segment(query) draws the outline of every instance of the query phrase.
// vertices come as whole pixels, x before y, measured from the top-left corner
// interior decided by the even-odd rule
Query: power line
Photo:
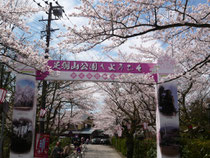
[[[42,0],[46,5],[49,5],[48,1]]]
[[[32,1],[35,2],[37,5],[38,6],[44,10],[46,9],[40,4],[42,3],[39,3],[35,0]],[[48,12],[45,13],[48,14]]]
[[[57,2],[59,1],[53,0],[58,6],[62,6]]]
[[[35,0],[32,1],[35,2],[37,5],[38,6],[44,9],[45,9],[42,5]]]
[[[63,8],[59,3],[58,1],[54,0],[53,1],[62,9],[62,13],[63,12],[65,16],[72,25],[74,24],[72,22]],[[33,0],[37,5],[38,6],[44,9],[46,9],[40,4],[42,3],[39,3],[35,0]],[[41,0],[47,5],[49,5],[49,2],[44,0]],[[46,13],[48,14],[47,11]]]
[[[64,14],[70,23],[73,25],[73,24],[68,16],[63,8],[59,3],[58,1],[54,0],[53,0],[58,6],[62,7],[62,10]]]

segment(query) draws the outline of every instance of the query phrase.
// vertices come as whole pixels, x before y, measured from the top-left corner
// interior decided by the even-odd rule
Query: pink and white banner
[[[0,88],[0,104],[4,102],[6,95],[7,91],[4,89]]]
[[[34,78],[35,73],[34,69],[27,67],[23,66],[19,71],[26,73],[30,74],[29,75],[19,74],[16,75],[16,87],[14,105],[13,111],[12,126],[11,146],[10,147],[10,158],[32,158],[34,153],[34,141],[35,129],[36,107],[36,86],[37,88],[35,77]]]
[[[67,61],[51,60],[48,62],[48,66],[50,66],[52,70],[58,72],[57,75],[49,75],[49,72],[42,73],[38,71],[37,70],[36,76],[37,76],[36,80],[73,80],[94,81],[116,81],[121,75],[130,74],[136,75],[150,73],[154,75],[154,79],[156,80],[157,78],[156,71],[154,74],[153,72],[156,64],[150,63],[132,63],[110,62],[101,62],[79,61]]]

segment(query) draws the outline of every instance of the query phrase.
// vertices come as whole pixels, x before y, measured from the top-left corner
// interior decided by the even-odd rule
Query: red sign
[[[36,136],[36,138],[34,150],[34,158],[48,158],[49,142],[49,135],[47,134],[42,134],[38,133]]]

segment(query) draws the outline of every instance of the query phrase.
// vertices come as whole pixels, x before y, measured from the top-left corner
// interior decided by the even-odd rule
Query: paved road
[[[85,153],[85,154],[84,158],[125,158],[121,156],[116,150],[109,146],[103,145],[94,145],[88,144],[90,145],[87,145],[88,150]]]

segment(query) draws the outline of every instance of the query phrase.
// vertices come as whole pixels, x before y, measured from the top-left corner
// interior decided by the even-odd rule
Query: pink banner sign
[[[114,80],[121,75],[126,74],[141,74],[152,73],[156,64],[152,63],[132,63],[112,62],[100,62],[80,61],[65,61],[55,60],[51,60],[48,62],[48,66],[50,66],[52,70],[57,71],[61,73],[56,76],[49,75],[49,72],[42,73],[38,70],[36,74],[37,75],[36,79],[39,80],[79,80],[100,81],[112,81]],[[154,78],[156,78],[156,74],[154,74]]]

